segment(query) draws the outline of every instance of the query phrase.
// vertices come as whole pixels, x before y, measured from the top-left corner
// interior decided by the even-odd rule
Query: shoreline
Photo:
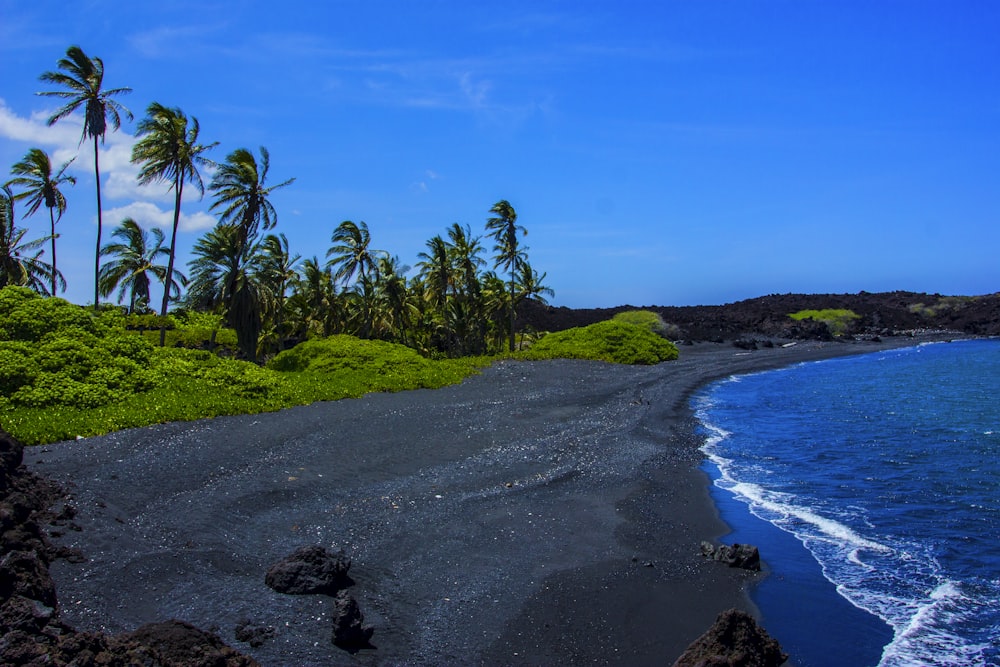
[[[27,450],[28,468],[66,485],[75,498],[79,528],[56,540],[85,553],[87,563],[52,565],[64,620],[82,630],[128,631],[146,622],[177,618],[217,632],[228,644],[265,664],[546,664],[588,661],[600,664],[660,664],[674,659],[728,607],[755,612],[745,584],[756,577],[700,559],[698,544],[729,532],[711,498],[690,401],[694,393],[717,379],[816,360],[956,338],[941,335],[860,343],[812,342],[748,352],[712,342],[682,347],[680,360],[653,367],[622,367],[590,362],[501,362],[457,386],[311,405],[279,412],[156,426]],[[280,595],[263,586],[263,575],[270,564],[306,543],[342,547],[353,560],[351,593],[375,631],[374,647],[351,656],[330,644],[330,597]],[[234,629],[241,620],[276,628],[275,636],[256,649],[235,640]]]

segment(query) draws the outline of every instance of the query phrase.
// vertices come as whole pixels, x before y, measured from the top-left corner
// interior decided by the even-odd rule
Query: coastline
[[[149,621],[178,618],[217,632],[227,643],[266,664],[550,664],[554,663],[649,664],[672,661],[729,606],[754,611],[744,586],[756,577],[701,560],[697,545],[727,532],[710,496],[690,400],[693,393],[716,379],[808,361],[950,339],[944,336],[890,339],[877,343],[807,342],[749,352],[710,342],[682,348],[679,361],[641,369],[586,362],[502,362],[455,387],[370,396],[272,413],[157,426],[29,450],[24,459],[31,469],[67,485],[75,498],[81,531],[67,533],[58,542],[81,550],[90,560],[81,564],[58,562],[52,567],[64,620],[82,630],[126,631]],[[263,574],[270,564],[305,543],[342,547],[353,560],[351,592],[375,630],[372,649],[350,656],[329,644],[329,597],[278,595],[263,585]],[[234,627],[242,620],[276,628],[275,636],[256,649],[234,640]]]

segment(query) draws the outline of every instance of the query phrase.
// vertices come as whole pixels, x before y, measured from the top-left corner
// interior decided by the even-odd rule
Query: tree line
[[[167,183],[175,198],[169,241],[158,227],[148,231],[128,217],[112,230],[110,243],[103,243],[99,144],[133,114],[116,99],[131,88],[104,88],[104,65],[100,58],[87,56],[79,46],[71,46],[53,71],[43,73],[39,79],[60,89],[38,93],[64,101],[48,120],[49,126],[78,111],[85,116],[80,143],[93,142],[98,224],[94,268],[94,308],[111,295],[132,314],[153,313],[149,290],[154,281],[162,285],[160,344],[165,344],[166,318],[171,307],[213,313],[236,332],[241,353],[248,359],[277,352],[293,341],[341,333],[402,343],[427,354],[458,356],[486,354],[515,349],[514,325],[517,306],[524,298],[542,299],[553,292],[530,264],[523,238],[527,233],[510,202],[501,199],[490,208],[484,234],[493,241],[492,270],[488,266],[483,238],[457,222],[427,241],[413,273],[398,257],[373,247],[367,224],[345,220],[332,231],[330,247],[323,256],[303,257],[292,252],[285,234],[274,232],[279,216],[269,197],[274,191],[294,183],[295,178],[269,183],[270,153],[262,146],[257,155],[245,148],[234,149],[220,164],[206,156],[219,143],[201,143],[199,122],[179,109],[152,102],[137,127],[131,159],[139,168],[139,184]],[[72,161],[55,168],[45,151],[33,147],[11,170],[11,177],[0,190],[0,286],[21,285],[54,297],[67,283],[56,262],[56,225],[68,206],[63,190],[76,182],[66,171]],[[213,197],[209,210],[218,216],[218,224],[195,242],[186,274],[175,265],[178,228],[185,184]],[[30,241],[16,224],[16,204],[25,204],[24,219],[46,208],[49,215],[48,234]],[[210,164],[216,169],[206,188],[200,170]]]

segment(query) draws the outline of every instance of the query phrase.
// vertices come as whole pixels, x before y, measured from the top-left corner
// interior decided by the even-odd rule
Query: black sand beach
[[[705,343],[683,348],[680,360],[650,368],[568,361],[499,363],[458,386],[318,404],[274,413],[163,425],[32,449],[23,457],[30,469],[66,485],[74,497],[80,531],[69,531],[56,542],[82,550],[86,563],[58,562],[52,566],[63,619],[81,630],[127,631],[150,621],[177,618],[218,633],[226,642],[266,665],[669,664],[728,607],[752,610],[744,585],[755,577],[700,558],[699,543],[725,534],[709,498],[689,402],[691,393],[713,379],[805,361],[917,343],[911,338],[874,343],[809,342],[748,352],[726,345]],[[353,561],[351,591],[374,630],[373,647],[351,655],[331,645],[331,597],[281,595],[264,586],[266,568],[298,547],[311,544],[342,548]],[[276,630],[259,648],[237,641],[234,629],[243,621]]]

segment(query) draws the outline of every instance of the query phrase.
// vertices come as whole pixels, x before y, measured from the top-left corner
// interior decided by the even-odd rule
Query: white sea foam
[[[906,622],[897,626],[893,641],[885,647],[878,667],[907,667],[917,665],[948,667],[985,667],[987,663],[984,654],[989,647],[986,643],[972,644],[951,629],[968,620],[970,606],[974,606],[976,601],[962,593],[958,583],[946,580],[938,585],[919,606]]]

